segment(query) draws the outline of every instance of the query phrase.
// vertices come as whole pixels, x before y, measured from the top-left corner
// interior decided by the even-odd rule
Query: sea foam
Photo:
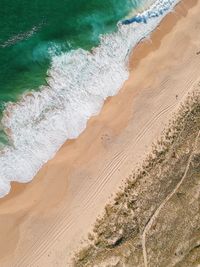
[[[106,98],[115,95],[128,77],[127,60],[129,55],[129,51],[142,39],[149,36],[152,31],[166,14],[174,9],[172,8],[181,0],[157,0],[150,8],[137,16],[146,17],[145,22],[139,23],[135,22],[127,25],[123,25],[119,23],[117,32],[110,34],[105,34],[100,37],[100,45],[89,52],[82,49],[74,50],[57,56],[53,56],[51,66],[47,74],[47,81],[48,85],[42,86],[38,92],[31,92],[23,96],[21,100],[17,103],[8,103],[4,111],[2,123],[11,140],[11,145],[6,147],[0,154],[0,197],[5,195],[10,191],[10,181],[26,182],[30,181],[42,166],[46,162],[55,155],[56,152],[67,139],[72,139],[77,138],[82,131],[86,128],[86,124],[89,118],[99,112]],[[157,16],[151,16],[154,12]]]

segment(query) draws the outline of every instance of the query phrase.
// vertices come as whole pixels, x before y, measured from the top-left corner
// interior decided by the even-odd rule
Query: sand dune
[[[91,119],[85,132],[77,139],[66,143],[52,160],[45,165],[31,183],[24,185],[14,185],[11,194],[0,200],[0,266],[6,267],[49,266],[71,266],[67,263],[74,250],[80,245],[80,240],[86,236],[96,218],[102,211],[111,196],[150,150],[152,142],[156,140],[171,117],[187,94],[200,79],[200,56],[198,55],[200,39],[200,1],[192,0],[185,0],[178,5],[175,12],[167,16],[152,36],[151,40],[146,40],[135,49],[130,60],[130,77],[118,95],[107,100],[100,115]]]

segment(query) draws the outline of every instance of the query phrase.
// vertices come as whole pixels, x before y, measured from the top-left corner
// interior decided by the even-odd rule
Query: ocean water
[[[51,56],[49,52],[51,49],[58,54],[62,51],[64,52],[79,48],[90,49],[99,44],[99,35],[106,32],[111,32],[116,30],[117,22],[125,16],[130,10],[138,7],[141,1],[121,0],[123,1],[109,0],[93,0],[89,1],[83,0],[59,0],[55,1],[51,0],[35,0],[31,1],[25,0],[0,0],[0,60],[1,64],[0,73],[0,95],[1,107],[3,102],[12,101],[16,101],[19,95],[26,90],[36,89],[45,82],[46,72],[51,60]]]
[[[128,77],[127,62],[130,50],[142,39],[148,36],[166,14],[172,10],[174,6],[180,0],[157,0],[153,1],[141,0],[125,0],[121,1],[111,0],[104,1],[96,0],[87,1],[83,0],[70,1],[66,0],[35,0],[31,1],[25,0],[0,0],[0,102],[1,110],[0,141],[1,145],[0,156],[0,197],[10,192],[10,181],[26,182],[31,180],[45,162],[49,160],[66,140],[76,138],[85,129],[88,119],[99,112],[106,98],[115,95]]]
[[[46,74],[51,63],[52,53],[58,55],[62,52],[67,52],[73,49],[82,48],[88,50],[98,45],[99,41],[99,35],[106,32],[111,32],[115,30],[118,21],[126,15],[130,10],[138,8],[142,2],[137,0],[133,1],[129,0],[122,0],[118,4],[116,0],[93,0],[89,1],[83,0],[77,0],[73,1],[69,0],[40,0],[42,1],[35,0],[31,1],[27,0],[0,0],[0,112],[2,112],[7,102],[12,101],[16,102],[25,91],[38,90],[41,85],[45,85]],[[5,142],[7,138],[0,127],[0,142]]]

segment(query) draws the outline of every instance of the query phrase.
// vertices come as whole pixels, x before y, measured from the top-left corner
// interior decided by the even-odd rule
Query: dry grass
[[[128,253],[125,257],[126,261],[132,264],[137,264],[139,267],[142,260],[142,249],[140,241],[141,236],[145,227],[152,216],[161,203],[179,182],[184,173],[186,165],[191,153],[195,137],[200,128],[200,94],[198,89],[193,94],[189,96],[187,100],[181,107],[179,111],[174,117],[158,142],[152,146],[152,151],[143,163],[141,167],[130,174],[124,186],[116,195],[114,201],[106,206],[103,216],[97,220],[92,233],[88,235],[88,245],[76,254],[74,260],[74,266],[80,267],[85,266],[94,266],[98,263],[104,261],[112,256],[118,257],[120,259],[125,252]],[[131,255],[134,250],[135,261],[131,261]],[[194,172],[198,170],[194,162],[193,166]],[[199,157],[195,162],[198,164]]]

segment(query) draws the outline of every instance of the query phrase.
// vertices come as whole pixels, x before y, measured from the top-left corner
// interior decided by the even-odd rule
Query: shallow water
[[[37,89],[40,85],[45,83],[46,72],[51,60],[51,50],[58,54],[62,51],[67,51],[81,47],[85,49],[89,49],[99,43],[99,34],[115,30],[117,22],[127,14],[132,9],[136,8],[141,1],[136,1],[124,0],[120,1],[112,0],[93,0],[89,1],[83,0],[77,0],[73,1],[69,0],[44,0],[40,1],[36,0],[31,1],[27,0],[0,0],[0,95],[0,105],[2,109],[5,101],[15,101],[23,91],[33,89]]]
[[[76,138],[86,127],[88,119],[99,112],[106,98],[115,95],[119,90],[128,76],[128,72],[126,64],[130,50],[143,38],[149,35],[162,19],[173,7],[180,0],[156,0],[141,16],[146,19],[139,23],[134,23],[127,25],[116,24],[120,20],[137,8],[141,1],[122,1],[116,4],[115,0],[104,1],[91,0],[89,4],[84,0],[80,0],[75,3],[67,0],[54,1],[50,0],[29,2],[19,0],[9,2],[9,9],[5,1],[0,0],[8,10],[0,9],[5,11],[2,29],[5,33],[1,35],[1,48],[0,60],[2,67],[0,71],[1,77],[0,81],[1,103],[16,101],[25,90],[29,94],[23,94],[17,104],[7,103],[3,112],[2,125],[0,129],[2,133],[0,139],[5,143],[5,135],[1,129],[5,129],[9,134],[10,145],[6,145],[0,157],[0,196],[7,194],[10,189],[10,181],[29,182],[45,162],[51,158],[66,140]],[[7,20],[9,24],[6,24],[6,12],[8,12]],[[19,5],[12,7],[12,2]],[[36,90],[30,92],[31,88]]]

